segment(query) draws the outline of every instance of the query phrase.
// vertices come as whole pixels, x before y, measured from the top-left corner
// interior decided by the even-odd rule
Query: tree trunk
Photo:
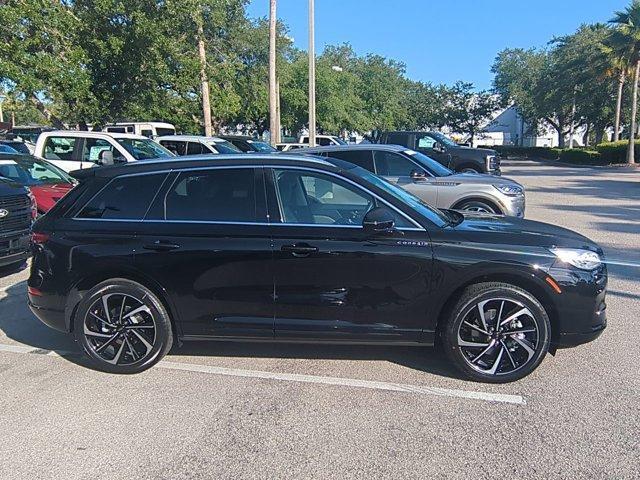
[[[33,95],[31,98],[36,108],[48,121],[52,123],[55,128],[60,129],[65,129],[65,126],[61,119],[56,116],[38,99],[36,95]]]
[[[619,141],[620,137],[620,125],[621,115],[622,99],[624,87],[625,79],[625,73],[623,69],[620,74],[618,81],[618,85],[616,105],[615,120],[614,132],[613,137],[613,141],[615,142]]]
[[[603,141],[605,130],[602,126],[595,126],[595,145],[598,145],[603,142]]]
[[[270,142],[274,147],[278,140],[277,108],[276,63],[276,0],[270,0],[269,31],[269,96]]]
[[[589,137],[591,130],[591,124],[587,122],[585,132],[583,135],[583,145],[585,146],[589,146]]]
[[[638,87],[640,72],[640,60],[637,60],[634,76],[634,81],[632,97],[632,105],[631,120],[629,140],[627,155],[627,163],[631,164],[635,164],[635,144],[636,126],[637,104]]]
[[[200,74],[202,98],[202,105],[204,121],[205,135],[211,137],[213,133],[210,100],[210,92],[207,71],[207,66],[206,53],[204,39],[204,33],[203,24],[204,20],[200,12],[197,22],[197,36],[200,67]]]

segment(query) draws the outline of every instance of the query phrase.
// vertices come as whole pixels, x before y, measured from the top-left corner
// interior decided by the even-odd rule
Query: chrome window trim
[[[427,231],[419,223],[394,206],[356,182],[332,172],[311,167],[285,165],[278,165],[275,161],[274,164],[260,165],[224,165],[168,169],[149,172],[139,172],[121,175],[114,177],[85,203],[78,212],[78,214],[98,195],[115,180],[126,177],[161,174],[178,173],[169,189],[169,191],[183,172],[222,169],[241,169],[274,168],[299,170],[316,172],[332,176],[349,183],[362,190],[396,212],[415,226],[398,228],[399,231]],[[363,228],[358,225],[339,225],[292,223],[246,222],[205,221],[185,220],[170,220],[124,219],[80,218],[74,215],[73,220],[88,221],[127,222],[141,223],[145,222],[186,223],[201,224],[277,226],[306,227],[333,228]],[[164,184],[165,178],[156,195]],[[334,167],[336,165],[328,164]]]

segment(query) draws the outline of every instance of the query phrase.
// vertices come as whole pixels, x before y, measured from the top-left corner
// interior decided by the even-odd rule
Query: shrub
[[[603,161],[608,164],[611,163],[626,163],[626,159],[628,144],[627,139],[622,141],[601,143],[595,147],[600,154]],[[640,156],[640,140],[636,140],[635,145],[635,151],[636,157]]]
[[[550,160],[558,158],[560,150],[559,149],[544,147],[528,147],[506,146],[495,146],[486,148],[492,148],[499,152],[502,156],[518,156],[528,158],[546,159]]]
[[[560,161],[570,163],[576,164],[599,165],[608,163],[609,162],[604,162],[599,152],[594,150],[578,149],[563,149],[560,154]]]

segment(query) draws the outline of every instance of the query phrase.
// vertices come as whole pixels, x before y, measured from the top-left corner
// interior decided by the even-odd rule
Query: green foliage
[[[600,153],[602,160],[608,164],[619,164],[626,163],[627,157],[626,159],[629,142],[626,140],[622,141],[601,143],[594,148]],[[636,155],[640,155],[640,140],[635,140],[635,151]]]
[[[573,149],[563,149],[560,154],[559,160],[563,162],[570,163],[588,165],[599,165],[603,164],[603,160],[602,160],[599,152],[593,150]]]
[[[535,159],[554,160],[558,159],[562,149],[543,147],[528,147],[506,146],[492,146],[486,148],[491,148],[497,151],[504,156],[511,156]]]

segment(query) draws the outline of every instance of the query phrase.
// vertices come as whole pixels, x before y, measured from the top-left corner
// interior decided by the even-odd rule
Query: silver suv
[[[424,154],[398,145],[362,144],[358,145],[333,146],[305,149],[303,153],[341,159],[362,167],[400,186],[430,204],[439,208],[473,211],[482,213],[524,217],[525,207],[525,191],[522,185],[510,179],[482,174],[455,173]]]

